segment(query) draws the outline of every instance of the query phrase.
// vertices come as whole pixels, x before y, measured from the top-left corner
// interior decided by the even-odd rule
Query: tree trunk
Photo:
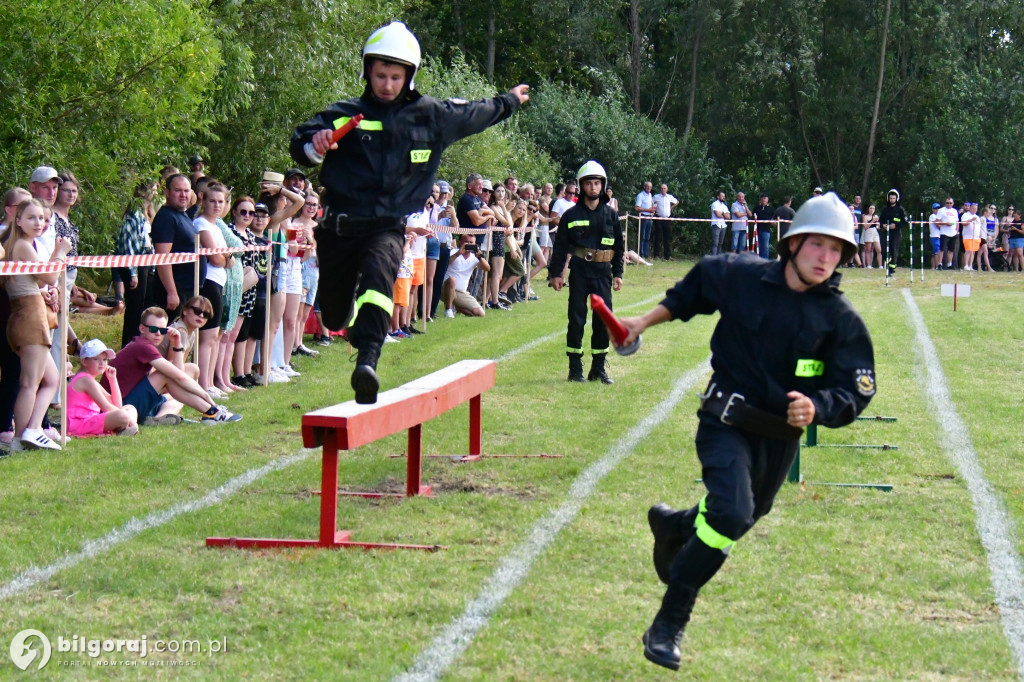
[[[865,167],[861,192],[861,196],[867,196],[873,158],[873,153],[879,114],[881,95],[883,89],[886,53],[891,6],[891,0],[886,0],[886,7],[880,53],[878,76],[871,125],[869,135]]]
[[[690,135],[694,113],[698,71],[697,70],[699,50],[704,22],[705,12],[701,12],[694,39],[691,61],[691,73],[686,121],[682,137],[685,141]]]
[[[485,75],[488,81],[493,81],[494,74],[496,46],[495,45],[495,32],[496,16],[495,4],[496,0],[491,0],[488,7],[487,32],[487,50]]]
[[[643,49],[643,32],[640,25],[639,12],[640,0],[630,0],[629,15],[629,27],[631,34],[630,61],[629,65],[630,79],[630,91],[633,109],[634,113],[640,113],[640,87],[641,57]]]
[[[794,109],[804,144],[806,153],[814,175],[816,184],[822,186],[822,179],[820,171],[814,157],[809,141],[806,128],[806,122],[800,98],[800,92],[796,82],[796,78],[788,68],[784,71],[789,82]]]

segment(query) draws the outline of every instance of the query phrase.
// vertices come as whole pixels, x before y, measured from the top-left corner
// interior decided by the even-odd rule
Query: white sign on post
[[[941,296],[946,297],[951,297],[955,296],[961,298],[966,297],[970,297],[971,293],[971,285],[950,284],[941,284]]]

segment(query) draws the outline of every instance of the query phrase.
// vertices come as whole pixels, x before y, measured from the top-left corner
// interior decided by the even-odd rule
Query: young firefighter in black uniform
[[[295,129],[289,148],[295,162],[307,166],[323,163],[319,180],[325,188],[326,215],[316,234],[320,262],[320,300],[324,323],[329,329],[339,329],[348,324],[347,339],[359,351],[351,380],[358,403],[375,403],[379,385],[376,368],[383,339],[390,328],[394,282],[402,255],[406,215],[421,210],[432,188],[443,150],[458,140],[481,131],[511,116],[528,98],[528,86],[520,84],[504,95],[471,103],[460,100],[441,101],[416,93],[414,79],[421,60],[419,42],[403,23],[394,22],[373,32],[364,46],[362,76],[368,83],[361,97],[338,102]],[[333,145],[332,133],[358,114],[365,115],[357,128]]]
[[[686,321],[698,314],[721,313],[711,340],[713,376],[700,405],[695,443],[708,494],[692,509],[678,512],[661,503],[647,513],[654,540],[654,563],[658,576],[668,586],[657,615],[643,638],[645,658],[674,670],[680,666],[679,642],[699,591],[722,566],[731,548],[770,508],[794,461],[802,429],[812,423],[830,427],[847,426],[866,406],[876,391],[872,343],[862,319],[837,287],[841,276],[834,269],[857,250],[852,217],[846,205],[833,193],[807,200],[797,213],[788,232],[778,245],[780,261],[766,261],[746,254],[705,257],[646,315],[621,320],[631,333],[624,342],[629,343],[647,327],[677,318]]]
[[[884,258],[888,269],[886,274],[891,275],[895,273],[902,239],[902,227],[909,224],[905,209],[899,204],[900,194],[896,189],[890,189],[887,195],[887,203],[880,213],[879,222],[885,232],[886,246],[886,252]]]
[[[591,159],[576,172],[584,198],[560,217],[548,273],[549,283],[558,292],[564,285],[562,275],[567,257],[570,257],[567,346],[569,361],[568,381],[583,382],[582,360],[584,328],[587,316],[589,295],[595,293],[602,297],[610,310],[612,306],[612,291],[619,291],[622,283],[624,244],[617,214],[609,206],[605,189],[607,178],[604,168]],[[595,315],[592,326],[591,346],[592,364],[587,379],[608,384],[614,383],[606,371],[605,363],[609,347],[608,329]]]

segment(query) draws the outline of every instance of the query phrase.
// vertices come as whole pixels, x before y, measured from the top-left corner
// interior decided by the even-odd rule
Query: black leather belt
[[[383,229],[392,229],[405,226],[403,218],[387,217],[376,217],[372,218],[352,217],[345,213],[337,213],[329,211],[320,224],[319,228],[332,232],[340,236],[344,235],[361,234]]]
[[[720,420],[722,423],[739,428],[764,437],[782,440],[792,440],[799,439],[804,429],[792,426],[784,418],[761,409],[748,405],[743,395],[736,393],[726,393],[713,382],[707,388],[705,393],[700,395],[701,401],[700,411]]]

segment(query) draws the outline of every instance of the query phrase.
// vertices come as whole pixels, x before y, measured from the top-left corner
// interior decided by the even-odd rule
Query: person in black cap
[[[283,185],[294,192],[302,192],[305,190],[306,176],[300,168],[290,168],[285,174]]]
[[[761,258],[768,259],[770,239],[774,223],[775,208],[770,205],[769,195],[762,193],[759,200],[759,204],[753,210],[755,221],[758,250],[758,254]]]
[[[196,154],[190,158],[188,162],[190,170],[190,180],[193,185],[201,178],[205,176],[205,161],[200,155]]]
[[[511,116],[529,97],[524,83],[497,97],[469,102],[457,99],[442,101],[418,93],[414,80],[422,58],[418,40],[402,22],[394,22],[371,33],[362,50],[362,76],[367,84],[361,96],[337,102],[296,128],[290,143],[290,154],[297,164],[307,166],[322,164],[318,177],[325,188],[326,215],[316,232],[321,269],[321,307],[325,326],[334,331],[347,326],[346,339],[359,351],[351,380],[358,404],[376,403],[379,384],[376,368],[383,340],[390,329],[394,285],[403,250],[406,215],[422,210],[431,192],[444,149],[460,139],[479,132]],[[334,132],[359,116],[364,117],[349,134],[335,142]],[[429,228],[414,228],[428,234]]]

